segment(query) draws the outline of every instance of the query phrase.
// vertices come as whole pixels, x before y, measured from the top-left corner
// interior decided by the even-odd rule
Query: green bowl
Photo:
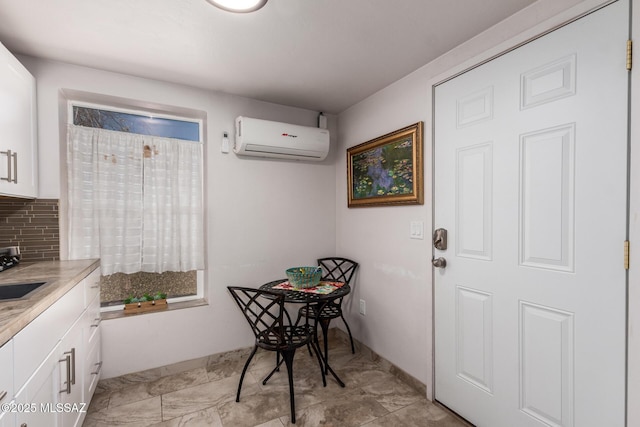
[[[319,285],[322,274],[322,269],[317,267],[304,266],[300,267],[293,267],[286,270],[286,274],[290,284],[295,288],[302,289],[310,288]]]

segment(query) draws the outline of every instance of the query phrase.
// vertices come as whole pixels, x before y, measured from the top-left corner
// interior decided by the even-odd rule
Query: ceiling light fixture
[[[226,11],[239,13],[243,13],[252,12],[257,10],[261,8],[266,4],[267,0],[206,0],[210,3],[217,7]]]

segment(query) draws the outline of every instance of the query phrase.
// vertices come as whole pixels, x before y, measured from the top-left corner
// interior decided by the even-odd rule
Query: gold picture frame
[[[424,204],[423,168],[423,121],[411,125],[347,149],[348,207]]]

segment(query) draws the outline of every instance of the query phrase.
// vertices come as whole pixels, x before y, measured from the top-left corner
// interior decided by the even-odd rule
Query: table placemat
[[[294,288],[287,280],[281,283],[272,287],[272,289],[287,290],[297,291],[318,294],[328,294],[345,285],[341,282],[321,281],[317,286],[308,288]]]

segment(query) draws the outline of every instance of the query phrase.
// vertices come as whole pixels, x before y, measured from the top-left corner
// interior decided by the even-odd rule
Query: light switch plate
[[[415,239],[424,239],[424,223],[421,221],[412,221],[410,224],[410,238]]]

